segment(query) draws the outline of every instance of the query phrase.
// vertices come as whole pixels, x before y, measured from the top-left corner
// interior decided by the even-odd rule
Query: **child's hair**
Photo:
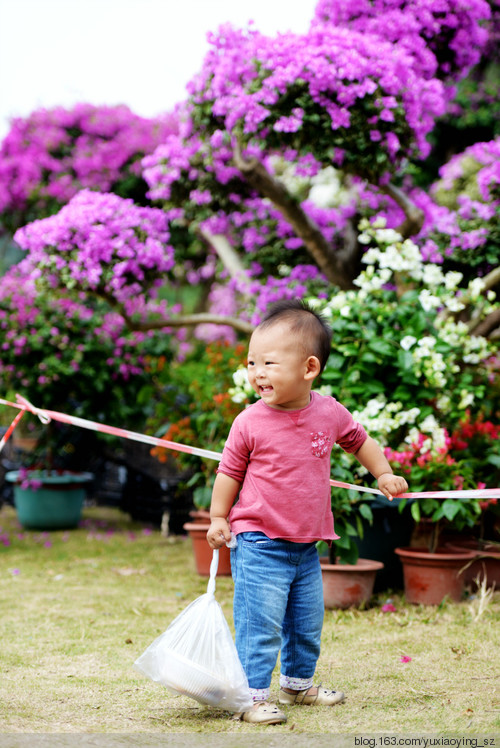
[[[323,371],[331,351],[332,331],[323,316],[315,311],[305,302],[299,299],[285,299],[272,304],[257,328],[264,329],[279,322],[285,322],[290,326],[290,331],[299,337],[298,343],[302,345],[307,355],[313,355],[317,357],[320,363],[320,373]]]

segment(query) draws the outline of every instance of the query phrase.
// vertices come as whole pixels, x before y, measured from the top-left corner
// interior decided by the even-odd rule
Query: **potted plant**
[[[479,500],[480,515],[469,537],[458,536],[448,541],[445,545],[451,550],[464,550],[473,551],[476,556],[475,560],[467,566],[464,572],[465,584],[474,587],[484,582],[487,587],[500,589],[500,517],[499,504],[496,498]],[[500,428],[481,414],[473,416],[469,410],[451,435],[450,448],[451,453],[465,454],[467,461],[475,475],[481,475],[487,470],[489,484],[498,487],[500,478]],[[484,484],[480,483],[477,488],[482,488]]]
[[[370,504],[361,494],[353,489],[347,489],[333,487],[331,491],[331,499],[335,525],[335,531],[339,538],[333,541],[329,549],[325,542],[318,543],[318,548],[322,570],[324,600],[326,608],[342,608],[357,607],[367,604],[372,596],[377,573],[385,566],[380,560],[359,558],[359,540],[364,536],[364,528],[373,521],[373,514]],[[348,483],[353,473],[347,469],[347,458],[342,454],[335,453],[334,461],[335,478]]]
[[[468,549],[456,550],[446,546],[445,539],[454,533],[462,534],[464,530],[472,531],[478,521],[481,512],[479,499],[463,499],[451,497],[443,498],[423,497],[413,502],[411,511],[418,530],[423,525],[426,529],[425,533],[420,533],[418,544],[394,549],[403,564],[405,595],[408,602],[427,604],[439,604],[446,596],[455,601],[460,601],[465,585],[464,570],[475,555]],[[443,445],[437,448],[433,447],[427,435],[420,433],[416,439],[402,451],[385,450],[388,459],[406,475],[412,490],[419,492],[441,491],[472,488],[477,488],[472,467],[466,458],[458,459],[453,453],[453,442],[445,431]]]
[[[94,477],[91,473],[83,472],[58,471],[45,469],[33,470],[22,468],[16,471],[8,471],[4,479],[14,484],[14,501],[19,522],[25,528],[46,530],[69,529],[76,527],[80,520],[86,494],[86,486]]]

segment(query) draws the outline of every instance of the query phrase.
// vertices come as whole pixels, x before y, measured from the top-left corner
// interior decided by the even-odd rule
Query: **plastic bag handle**
[[[213,549],[213,555],[210,567],[210,576],[207,588],[207,594],[215,594],[216,584],[215,580],[218,568],[219,558],[219,549]]]

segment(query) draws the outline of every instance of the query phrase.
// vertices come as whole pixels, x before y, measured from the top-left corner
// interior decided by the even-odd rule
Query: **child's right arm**
[[[210,510],[211,524],[207,533],[207,540],[211,548],[216,549],[221,547],[231,539],[230,529],[227,517],[238,493],[241,484],[233,478],[223,473],[218,473],[215,479]]]

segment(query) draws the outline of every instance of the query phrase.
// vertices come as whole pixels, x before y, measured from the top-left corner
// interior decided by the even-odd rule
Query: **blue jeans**
[[[324,612],[322,577],[318,554],[314,543],[296,543],[277,539],[271,540],[261,532],[247,532],[237,535],[237,547],[231,551],[231,564],[234,583],[234,603],[235,641],[239,656],[251,689],[268,690],[272,674],[281,648],[281,673],[283,678],[302,681],[312,680],[319,655]]]

